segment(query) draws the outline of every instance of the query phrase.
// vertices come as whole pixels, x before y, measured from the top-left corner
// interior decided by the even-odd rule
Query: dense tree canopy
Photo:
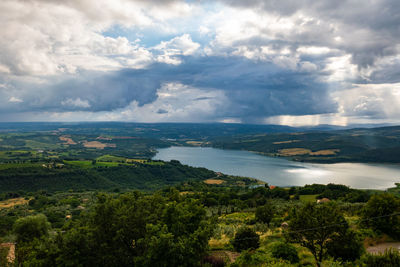
[[[34,243],[24,244],[18,247],[18,251],[24,251],[28,247],[37,254],[48,253],[46,257],[50,262],[54,262],[59,266],[198,266],[208,247],[208,241],[212,233],[213,227],[204,210],[196,200],[172,200],[159,194],[155,194],[151,196],[144,196],[139,193],[124,194],[117,198],[99,194],[98,201],[93,210],[88,216],[69,225],[64,233],[59,233],[55,239],[41,240],[49,248],[36,248]],[[15,231],[21,235],[20,239],[27,240],[31,237],[42,235],[42,227],[46,221],[44,216],[36,216],[22,219],[16,222]],[[25,231],[22,227],[28,223],[30,228],[35,227],[36,231]],[[31,264],[33,259],[24,257],[24,264]]]

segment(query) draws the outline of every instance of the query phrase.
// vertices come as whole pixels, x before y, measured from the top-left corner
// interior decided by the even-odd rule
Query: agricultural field
[[[168,146],[168,144],[164,141],[139,137],[126,137],[114,136],[106,137],[102,136],[101,131],[97,134],[93,132],[91,135],[73,134],[68,134],[64,131],[51,131],[49,132],[13,133],[2,134],[0,139],[0,163],[36,161],[67,160],[93,160],[103,156],[109,156],[136,159],[148,159],[155,155],[156,149]]]

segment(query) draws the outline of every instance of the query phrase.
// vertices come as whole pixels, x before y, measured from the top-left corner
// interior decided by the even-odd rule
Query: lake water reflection
[[[400,165],[382,164],[346,163],[328,164],[319,164],[295,162],[280,158],[269,157],[246,151],[228,150],[224,150],[212,148],[194,147],[172,147],[160,149],[154,158],[166,161],[174,159],[191,166],[202,167],[232,175],[252,177],[265,181],[272,185],[282,186],[301,185],[316,183],[326,184],[331,183],[344,184],[356,188],[382,189],[393,187],[395,182],[400,182]]]

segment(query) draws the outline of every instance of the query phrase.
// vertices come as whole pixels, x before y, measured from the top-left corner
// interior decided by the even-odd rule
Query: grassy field
[[[316,197],[319,195],[300,195],[300,201],[305,202],[314,202],[316,201]]]

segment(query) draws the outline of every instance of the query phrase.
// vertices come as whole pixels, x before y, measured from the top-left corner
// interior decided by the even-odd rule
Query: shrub
[[[385,267],[400,266],[400,252],[396,250],[392,249],[390,250],[386,250],[383,254],[377,255],[375,255],[367,254],[363,261],[366,267]]]
[[[216,267],[223,267],[225,266],[225,262],[223,258],[211,255],[208,255],[203,258],[202,264],[204,265],[208,264],[209,266]]]
[[[285,267],[289,266],[289,262],[281,259],[277,259],[270,257],[268,252],[261,249],[253,251],[245,251],[238,257],[234,263],[229,266],[234,267],[254,267],[258,266],[279,267]]]
[[[299,262],[299,257],[296,248],[292,245],[289,243],[281,242],[272,246],[271,252],[274,258],[282,259],[290,261],[291,263],[295,263]]]
[[[241,227],[237,232],[232,242],[232,244],[236,251],[241,252],[239,251],[250,249],[256,249],[259,247],[260,243],[260,239],[258,234],[252,229],[248,227]]]
[[[26,242],[30,241],[35,238],[39,238],[48,234],[49,226],[47,219],[43,214],[33,216],[29,216],[22,218],[18,219],[14,224],[14,231],[17,237],[17,242]]]

